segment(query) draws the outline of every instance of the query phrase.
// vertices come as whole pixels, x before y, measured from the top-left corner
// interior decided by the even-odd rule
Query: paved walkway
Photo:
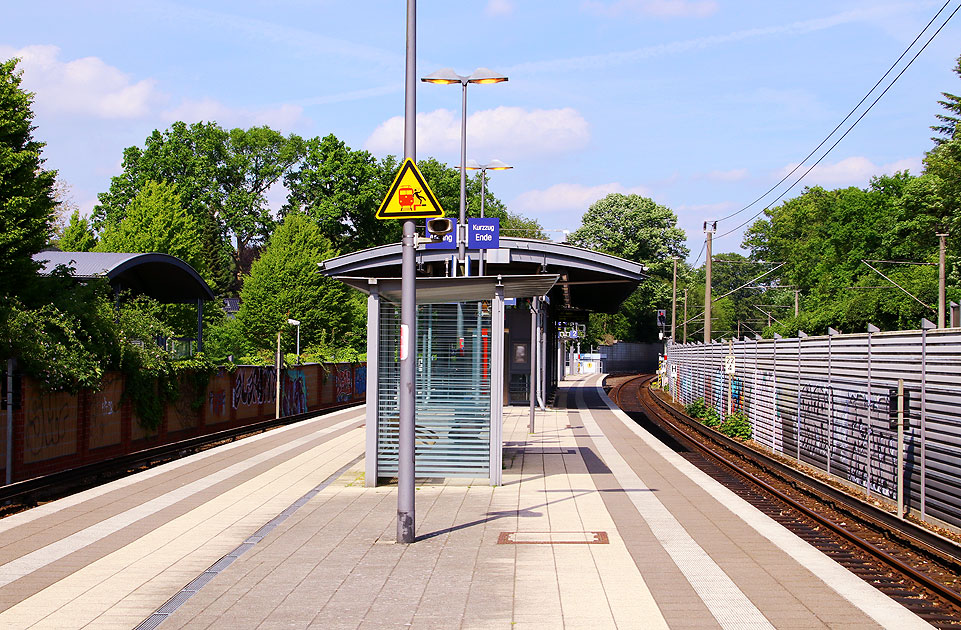
[[[831,628],[924,627],[919,619],[850,574],[693,468],[682,456],[661,445],[608,403],[591,376],[564,383],[559,396],[559,409],[537,412],[535,434],[527,434],[528,409],[505,409],[505,482],[497,488],[460,479],[417,487],[417,543],[396,545],[396,487],[364,488],[362,409],[343,412],[211,451],[0,521],[0,628],[148,628],[322,628],[327,629],[430,628]]]

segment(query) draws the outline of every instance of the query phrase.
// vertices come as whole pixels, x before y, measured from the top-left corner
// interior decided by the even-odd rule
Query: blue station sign
[[[468,238],[467,247],[470,249],[495,249],[499,248],[499,218],[472,218],[468,220]]]

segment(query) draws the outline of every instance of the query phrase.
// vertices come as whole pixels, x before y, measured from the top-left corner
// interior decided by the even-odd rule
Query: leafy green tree
[[[296,164],[303,152],[303,140],[297,135],[284,136],[266,127],[226,131],[214,122],[187,124],[177,121],[163,133],[155,130],[146,141],[144,148],[130,147],[124,151],[123,174],[112,179],[110,190],[99,195],[100,204],[94,209],[93,220],[95,229],[102,230],[123,220],[132,201],[149,181],[175,184],[184,210],[198,222],[204,240],[205,268],[209,269],[218,292],[235,292],[256,253],[256,249],[272,231],[273,223],[265,198],[267,190]]]
[[[958,137],[957,132],[961,114],[961,96],[956,95],[946,92],[942,92],[944,99],[937,102],[948,112],[941,114],[937,114],[936,117],[941,123],[930,128],[939,134],[932,139],[938,146]],[[953,70],[961,78],[961,57],[959,57]]]
[[[79,210],[74,210],[70,217],[69,221],[63,230],[56,244],[61,251],[84,252],[91,251],[97,242],[91,226],[87,218],[80,215]]]
[[[117,224],[109,226],[104,230],[96,247],[97,252],[155,252],[169,254],[177,257],[191,265],[203,276],[207,273],[203,260],[201,235],[197,219],[187,213],[182,206],[175,185],[161,182],[149,181],[141,189],[129,205],[124,219]]]
[[[316,138],[307,141],[305,156],[300,168],[287,174],[284,181],[289,193],[288,201],[282,212],[302,211],[312,219],[332,242],[333,247],[341,251],[352,251],[398,241],[401,234],[401,222],[378,220],[375,215],[398,168],[396,160],[391,156],[380,163],[367,151],[353,150],[331,134],[322,139]]]
[[[591,317],[588,332],[597,341],[609,336],[624,341],[649,341],[659,339],[655,311],[670,307],[673,273],[673,257],[685,258],[688,252],[684,244],[685,232],[676,226],[677,217],[670,209],[642,196],[613,193],[591,205],[583,217],[581,227],[570,235],[569,242],[574,245],[628,259],[645,265],[652,278],[643,282],[614,315],[596,314]],[[679,273],[685,273],[681,266]]]
[[[290,212],[278,226],[261,256],[254,264],[241,294],[242,304],[236,318],[248,346],[259,349],[274,348],[276,332],[294,332],[287,322],[288,318],[299,319],[302,349],[321,342],[325,335],[337,339],[344,345],[360,343],[358,328],[363,326],[363,302],[359,295],[341,282],[327,278],[318,273],[318,263],[335,255],[330,242],[308,216],[300,212]],[[285,350],[290,350],[294,344],[292,334],[285,334],[284,339]]]
[[[22,72],[16,70],[17,58],[0,63],[0,296],[8,296],[16,293],[18,288],[32,282],[38,267],[32,259],[32,255],[42,250],[50,236],[54,208],[56,204],[53,188],[56,172],[43,169],[42,149],[46,145],[33,139],[32,94],[21,89]]]

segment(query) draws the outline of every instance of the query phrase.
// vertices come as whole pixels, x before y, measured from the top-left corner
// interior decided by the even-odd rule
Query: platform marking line
[[[134,630],[148,630],[156,627],[198,592],[215,577],[241,556],[266,537],[269,533],[337,479],[355,464],[364,458],[362,453],[329,476],[320,484],[316,486],[259,529],[229,553],[213,564],[194,580],[161,606]]]
[[[358,428],[328,440],[253,477],[154,529],[126,545],[98,559],[0,613],[0,626],[42,628],[117,627],[104,620],[120,618],[130,622],[127,628],[133,628],[175,592],[204,571],[217,558],[257,535],[256,529],[317,484],[317,478],[325,478],[356,456],[362,431]],[[135,620],[129,618],[132,609]]]
[[[0,566],[0,587],[4,586],[65,557],[110,535],[142,519],[152,515],[189,497],[273,458],[312,442],[323,436],[357,424],[358,419],[349,419],[269,450],[159,496],[138,506],[122,512]]]
[[[0,534],[17,527],[127,486],[141,482],[184,466],[190,465],[233,449],[243,447],[288,431],[304,428],[314,423],[335,418],[342,415],[356,413],[358,420],[364,419],[364,407],[363,405],[325,414],[300,422],[281,427],[210,449],[160,465],[134,475],[127,476],[87,490],[0,519]]]
[[[584,403],[582,386],[577,388],[578,410],[591,439],[596,445],[601,456],[658,541],[669,555],[722,628],[731,629],[773,629],[774,627],[753,603],[692,537],[674,516],[650,490],[616,450],[597,424],[590,409]]]
[[[595,379],[593,384],[601,398],[616,417],[653,449],[733,513],[843,597],[884,628],[896,628],[903,630],[914,628],[930,629],[930,625],[919,617],[863,580],[769,517],[673,451],[636,423],[612,402]]]

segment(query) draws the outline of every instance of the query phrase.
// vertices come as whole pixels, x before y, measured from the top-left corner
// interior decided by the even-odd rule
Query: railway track
[[[763,512],[842,565],[937,628],[961,628],[961,549],[951,541],[874,507],[700,424],[689,418],[650,390],[651,376],[639,376],[615,386],[610,393],[612,400],[637,422],[655,434],[687,459]]]

